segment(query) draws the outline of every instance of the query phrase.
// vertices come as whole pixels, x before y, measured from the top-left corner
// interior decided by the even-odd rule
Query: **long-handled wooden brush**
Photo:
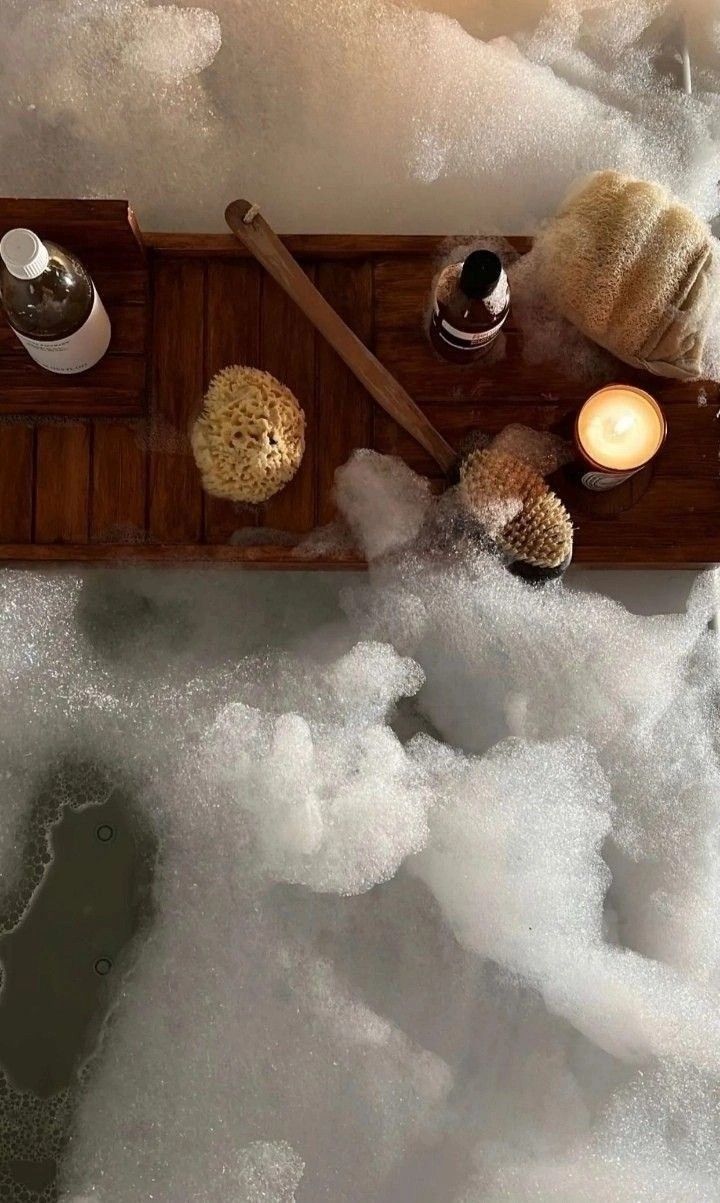
[[[431,455],[445,473],[459,479],[459,499],[482,524],[495,486],[499,500],[516,499],[516,510],[502,527],[492,533],[492,541],[514,571],[537,580],[561,575],[572,556],[572,522],[563,505],[547,486],[542,473],[531,460],[519,453],[498,452],[492,447],[473,451],[461,459],[395,378],[351,330],[319,292],[260,213],[258,207],[245,200],[236,200],[227,207],[225,215],[228,226],[304,313],[381,407]]]

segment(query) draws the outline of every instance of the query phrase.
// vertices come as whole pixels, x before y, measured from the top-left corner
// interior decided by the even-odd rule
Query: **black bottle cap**
[[[459,285],[466,296],[476,299],[481,299],[489,295],[497,284],[502,272],[502,264],[500,259],[495,253],[485,250],[479,250],[471,253],[464,261],[460,276]]]

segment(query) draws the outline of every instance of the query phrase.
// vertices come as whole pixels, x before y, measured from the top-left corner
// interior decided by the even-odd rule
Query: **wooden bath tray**
[[[78,206],[92,205],[96,227],[130,230],[121,202],[48,202],[55,208],[39,232],[72,245],[87,259],[115,316],[116,341],[104,367],[72,382],[43,373],[40,393],[16,385],[27,366],[4,329],[0,333],[0,554],[3,561],[204,561],[287,568],[358,566],[357,558],[303,561],[262,530],[302,533],[333,517],[331,491],[334,469],[358,446],[399,454],[414,468],[438,479],[438,471],[420,448],[373,404],[336,356],[232,236],[151,234],[112,250],[111,236],[101,257],[78,217]],[[492,432],[515,420],[540,428],[561,429],[589,391],[552,368],[528,366],[519,354],[520,333],[509,323],[507,356],[495,365],[466,369],[445,364],[432,357],[420,325],[442,239],[435,237],[363,236],[294,236],[285,241],[324,294],[400,380],[454,446],[475,426]],[[688,567],[720,562],[720,403],[717,386],[681,385],[622,369],[622,379],[643,383],[662,402],[670,434],[651,480],[636,480],[630,494],[600,498],[564,490],[577,525],[575,561],[587,565]],[[204,496],[187,441],[188,423],[212,373],[232,361],[266,367],[293,389],[308,414],[308,448],[299,474],[288,488],[261,507],[239,507]],[[18,201],[11,215],[0,203],[0,224],[31,224],[30,202]],[[257,527],[257,545],[231,545],[231,534],[239,528]],[[125,372],[121,397],[102,373]],[[152,333],[146,349],[146,298],[150,297]],[[145,350],[149,352],[148,388],[143,387]]]

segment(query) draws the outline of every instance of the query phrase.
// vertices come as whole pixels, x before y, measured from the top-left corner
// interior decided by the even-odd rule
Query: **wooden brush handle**
[[[380,406],[426,450],[446,473],[456,461],[456,453],[400,384],[351,330],[316,288],[254,205],[245,200],[236,200],[227,207],[225,217],[229,228],[251,252],[325,338]]]

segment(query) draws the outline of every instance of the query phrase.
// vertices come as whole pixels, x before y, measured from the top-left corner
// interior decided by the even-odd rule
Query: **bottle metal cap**
[[[37,278],[46,270],[49,260],[49,253],[45,245],[35,233],[30,230],[22,228],[16,228],[7,232],[0,241],[0,256],[11,274],[20,279],[30,279]]]

